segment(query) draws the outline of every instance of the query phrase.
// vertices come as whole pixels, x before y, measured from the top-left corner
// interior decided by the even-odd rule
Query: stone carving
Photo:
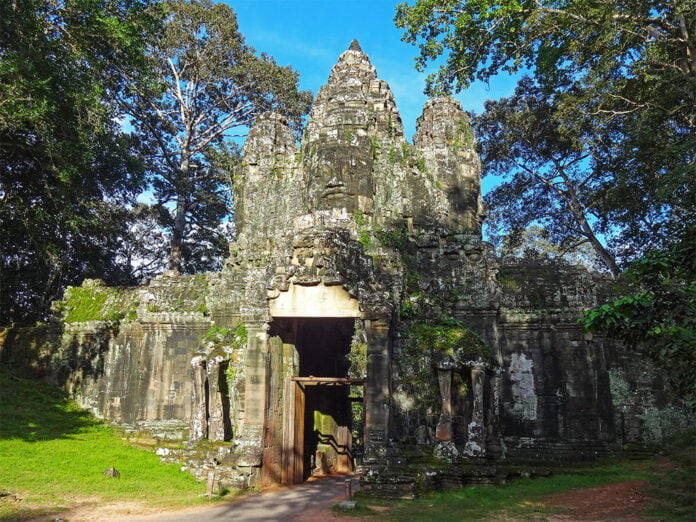
[[[79,289],[105,305],[91,320],[4,333],[3,360],[30,344],[52,338],[56,348],[46,366],[69,389],[81,389],[80,402],[109,420],[164,436],[186,437],[193,445],[205,439],[215,442],[214,451],[187,449],[180,455],[169,453],[161,458],[179,461],[201,479],[213,471],[223,486],[245,487],[263,482],[303,480],[301,436],[296,427],[303,397],[294,381],[308,357],[339,369],[348,349],[324,357],[316,344],[311,354],[300,353],[303,327],[320,320],[337,329],[353,320],[365,331],[364,427],[357,439],[364,445],[362,487],[401,498],[414,495],[416,483],[430,487],[467,480],[484,482],[495,477],[494,458],[576,458],[610,453],[616,447],[618,422],[625,438],[639,439],[644,431],[635,407],[617,415],[609,375],[618,391],[616,375],[630,380],[636,372],[609,373],[614,368],[635,367],[638,363],[614,344],[599,338],[586,339],[574,321],[581,310],[601,303],[608,293],[601,277],[582,268],[498,259],[481,236],[480,166],[468,117],[456,100],[444,96],[426,102],[412,144],[407,141],[390,86],[382,80],[356,41],[339,58],[316,98],[299,146],[284,117],[271,112],[260,115],[251,129],[234,179],[236,238],[222,272],[195,276],[168,274],[135,289],[110,289],[92,281]],[[432,325],[456,324],[478,334],[491,351],[487,361],[475,353],[410,350],[404,333],[417,322]],[[247,342],[235,348],[206,340],[212,329],[233,329],[242,323],[247,330]],[[73,303],[70,291],[54,309],[65,318]],[[432,454],[443,461],[449,475],[430,466]],[[643,380],[633,384],[645,389],[658,384]]]

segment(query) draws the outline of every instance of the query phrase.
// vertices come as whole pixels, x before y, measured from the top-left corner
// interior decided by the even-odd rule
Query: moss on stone
[[[476,332],[452,320],[451,324],[438,324],[414,323],[409,326],[409,343],[417,349],[430,351],[434,355],[464,356],[468,358],[480,358],[485,361],[493,361],[493,355],[490,349]]]
[[[459,148],[466,148],[470,149],[474,148],[475,140],[473,130],[471,126],[467,120],[462,120],[459,125],[457,136],[453,144],[454,147]]]
[[[247,338],[247,331],[244,323],[241,323],[234,328],[227,328],[214,325],[207,331],[203,338],[206,341],[212,342],[217,346],[228,346],[234,350],[242,349],[246,346]]]
[[[401,253],[406,250],[408,243],[408,231],[406,225],[402,222],[397,226],[389,228],[379,229],[375,230],[375,235],[382,245],[387,248],[395,249]]]
[[[137,317],[137,310],[138,302],[136,293],[127,289],[106,287],[87,280],[81,287],[69,287],[65,293],[64,300],[57,303],[56,309],[63,312],[65,323],[73,323],[91,321],[106,321],[117,322],[124,319],[133,320]]]
[[[427,169],[425,159],[421,157],[421,158],[418,159],[416,164],[418,169],[422,174],[426,174],[427,173]]]
[[[365,250],[369,249],[372,244],[372,235],[369,230],[365,229],[361,229],[363,230],[359,230],[358,237],[358,242],[362,245]]]

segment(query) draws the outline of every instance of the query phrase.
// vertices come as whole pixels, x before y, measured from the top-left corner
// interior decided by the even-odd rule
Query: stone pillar
[[[384,457],[384,453],[389,434],[390,396],[390,354],[389,321],[386,317],[373,320],[364,320],[364,327],[368,343],[367,356],[367,376],[364,394],[366,420],[365,425],[365,438],[366,442],[365,455],[365,461],[373,460],[380,460]]]
[[[454,366],[454,362],[451,357],[447,356],[440,358],[436,363],[441,401],[441,412],[436,431],[436,437],[437,439],[433,454],[437,458],[450,462],[452,462],[458,457],[459,453],[452,439],[452,405],[451,394],[452,370]]]
[[[246,324],[247,334],[247,349],[245,355],[245,403],[244,422],[240,438],[236,439],[238,456],[237,466],[260,466],[262,462],[263,446],[263,431],[265,418],[266,396],[267,390],[268,324],[264,323]]]
[[[208,360],[207,368],[208,386],[208,411],[209,415],[208,420],[208,438],[212,441],[224,441],[225,436],[224,421],[224,413],[221,394],[219,389],[220,367],[221,357],[213,357]]]
[[[437,372],[442,406],[437,428],[436,435],[437,439],[441,441],[450,441],[452,438],[452,415],[451,392],[452,371],[449,369],[442,369],[438,368]]]
[[[208,433],[207,426],[207,414],[206,399],[205,380],[206,376],[205,369],[205,360],[203,356],[194,356],[191,361],[193,376],[192,405],[190,432],[190,440],[195,442],[207,438]]]
[[[502,387],[503,372],[501,368],[494,369],[490,385],[491,391],[490,395],[491,399],[490,410],[488,422],[487,452],[491,455],[497,458],[502,456],[503,452],[503,448],[500,431],[500,407]]]
[[[474,363],[471,367],[472,399],[473,403],[471,421],[468,427],[468,440],[465,449],[465,453],[470,456],[479,457],[485,456],[485,442],[486,434],[484,422],[484,395],[485,365],[480,363]]]

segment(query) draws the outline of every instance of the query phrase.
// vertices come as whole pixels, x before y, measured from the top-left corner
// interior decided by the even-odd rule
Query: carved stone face
[[[316,161],[310,170],[309,187],[312,198],[313,210],[326,210],[336,208],[344,208],[350,213],[356,210],[370,211],[373,195],[372,164],[372,155],[369,147],[339,144],[321,147],[317,151]]]

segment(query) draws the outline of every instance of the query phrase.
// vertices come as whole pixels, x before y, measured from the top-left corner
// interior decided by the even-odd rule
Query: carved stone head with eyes
[[[349,214],[357,210],[371,212],[374,189],[372,175],[373,162],[369,139],[360,137],[364,139],[354,139],[351,144],[343,143],[319,144],[316,150],[316,157],[312,159],[308,170],[308,185],[312,210],[324,210],[345,208]]]

